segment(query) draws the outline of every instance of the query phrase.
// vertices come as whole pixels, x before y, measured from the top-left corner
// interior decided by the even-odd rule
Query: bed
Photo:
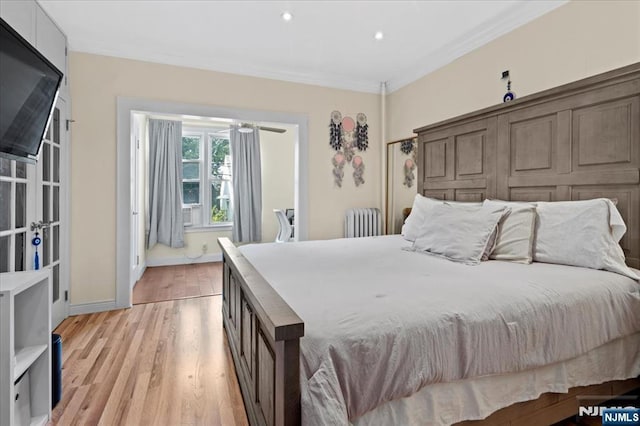
[[[398,235],[371,238],[235,247],[228,239],[220,239],[224,262],[223,295],[224,325],[251,425],[342,424],[447,424],[484,419],[484,424],[551,424],[577,412],[577,394],[619,395],[640,386],[640,286],[637,281],[611,272],[548,263],[519,264],[492,260],[473,267],[402,250],[408,243]],[[577,200],[604,197],[613,198],[629,229],[621,243],[629,266],[640,267],[640,64],[636,64],[499,106],[418,129],[419,189],[420,194],[447,200],[478,201],[488,198],[523,201]]]

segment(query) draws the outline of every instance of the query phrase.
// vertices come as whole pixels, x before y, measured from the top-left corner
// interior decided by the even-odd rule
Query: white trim
[[[164,114],[176,114],[233,119],[241,121],[281,123],[298,126],[295,142],[296,162],[295,171],[296,179],[294,187],[296,216],[296,240],[306,240],[308,236],[308,187],[309,173],[308,145],[309,135],[307,114],[242,109],[214,106],[187,104],[126,97],[117,97],[117,140],[116,231],[116,298],[115,303],[117,308],[128,308],[132,306],[131,281],[132,269],[130,263],[132,216],[130,177],[131,171],[131,138],[132,114],[137,111]],[[147,258],[147,266],[151,266],[151,262]]]
[[[109,301],[93,302],[89,303],[79,304],[75,304],[69,305],[69,316],[81,315],[114,310],[118,309],[115,301],[111,300]]]
[[[222,262],[222,253],[215,253],[213,254],[207,254],[199,256],[195,258],[191,258],[186,255],[182,256],[168,257],[159,258],[155,259],[151,258],[147,260],[146,265],[148,267],[166,266],[177,265],[185,265],[198,263],[217,262]]]

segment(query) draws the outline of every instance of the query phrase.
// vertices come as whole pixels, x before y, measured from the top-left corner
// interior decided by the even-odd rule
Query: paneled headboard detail
[[[479,201],[485,198],[525,201],[545,201],[578,200],[602,197],[618,199],[617,206],[629,228],[621,243],[629,264],[640,268],[640,62],[632,65],[502,104],[414,130],[418,135],[418,191],[427,196],[448,200]]]

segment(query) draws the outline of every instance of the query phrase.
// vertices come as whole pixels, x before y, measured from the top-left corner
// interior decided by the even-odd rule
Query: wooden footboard
[[[299,425],[301,421],[300,408],[299,340],[304,334],[304,323],[297,315],[247,260],[228,238],[219,238],[218,242],[222,250],[223,258],[223,325],[227,335],[246,409],[250,425],[269,425],[287,426]]]

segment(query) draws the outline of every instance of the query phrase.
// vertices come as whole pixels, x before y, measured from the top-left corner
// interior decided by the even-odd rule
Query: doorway
[[[294,206],[296,213],[296,233],[299,240],[306,240],[308,215],[307,206],[307,157],[308,131],[306,115],[247,110],[172,103],[130,98],[118,98],[118,149],[117,156],[118,160],[117,205],[117,267],[116,304],[118,308],[130,307],[132,303],[132,285],[137,279],[134,261],[140,255],[134,255],[136,248],[140,246],[140,219],[137,198],[139,201],[139,169],[133,167],[141,162],[135,160],[140,153],[136,153],[135,122],[135,113],[151,111],[157,114],[179,115],[186,119],[196,117],[218,117],[222,119],[256,123],[281,123],[295,126],[297,130],[295,141],[294,166],[295,172],[294,187],[295,199]],[[213,246],[202,244],[202,254],[214,257],[214,253],[205,253]],[[215,259],[220,261],[221,255],[217,253]]]

